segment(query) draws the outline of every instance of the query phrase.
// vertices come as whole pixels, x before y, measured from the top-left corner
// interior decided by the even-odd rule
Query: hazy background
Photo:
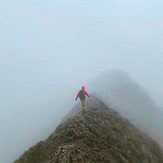
[[[77,92],[83,84],[85,84],[101,72],[113,69],[121,69],[125,71],[147,91],[159,107],[163,108],[163,86],[162,88],[163,79],[162,75],[163,69],[163,48],[162,44],[163,40],[163,2],[158,0],[153,1],[149,0],[138,0],[134,2],[127,0],[122,1],[100,0],[58,0],[27,0],[0,0],[0,93],[0,162],[11,162],[21,154],[27,148],[38,141],[47,137],[54,129],[61,119],[71,108],[75,102],[74,100]]]

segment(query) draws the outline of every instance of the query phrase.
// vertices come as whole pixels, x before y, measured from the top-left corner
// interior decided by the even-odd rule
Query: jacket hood
[[[81,90],[85,90],[85,87],[83,86],[82,85]]]

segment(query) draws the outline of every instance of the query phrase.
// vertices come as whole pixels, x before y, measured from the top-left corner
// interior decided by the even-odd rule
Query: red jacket
[[[90,97],[89,94],[85,91],[85,87],[83,85],[81,89],[82,90],[84,90],[84,94],[89,97]],[[79,95],[79,91],[76,97],[76,101]],[[85,99],[85,98],[84,97],[84,99]]]

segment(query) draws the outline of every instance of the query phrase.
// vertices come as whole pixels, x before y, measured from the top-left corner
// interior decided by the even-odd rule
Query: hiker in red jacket
[[[79,91],[76,97],[76,102],[79,96],[82,106],[82,111],[86,110],[85,109],[85,102],[86,96],[90,97],[88,93],[85,91],[85,87],[83,85],[80,91]]]

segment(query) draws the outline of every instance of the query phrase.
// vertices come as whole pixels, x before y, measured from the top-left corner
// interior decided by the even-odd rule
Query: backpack
[[[80,99],[84,99],[85,97],[85,95],[84,90],[80,90],[79,93],[79,97]]]

